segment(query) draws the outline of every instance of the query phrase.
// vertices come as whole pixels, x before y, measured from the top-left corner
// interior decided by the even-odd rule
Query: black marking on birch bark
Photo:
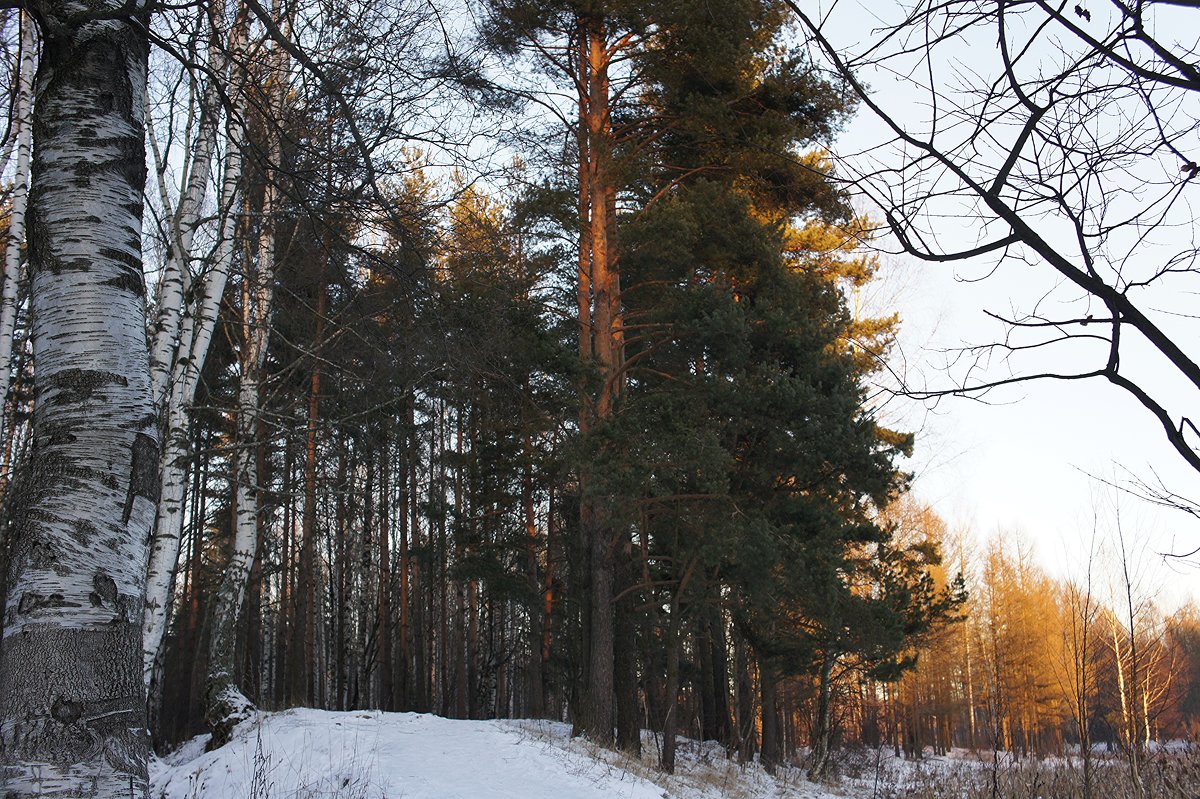
[[[135,434],[132,450],[131,471],[128,490],[122,516],[122,523],[127,524],[131,516],[134,497],[139,496],[153,502],[158,502],[160,487],[158,477],[159,448],[156,440],[147,434],[139,432]]]
[[[44,596],[34,592],[25,592],[18,603],[18,613],[27,614],[49,608],[73,608],[82,607],[78,603],[68,602],[62,594],[56,593]]]
[[[49,446],[66,445],[73,443],[77,440],[77,436],[65,431],[51,432],[47,438],[47,443]]]
[[[111,286],[121,290],[127,291],[139,297],[144,296],[145,292],[145,281],[141,276],[140,272],[136,275],[128,271],[124,271],[119,275],[102,282],[102,285]]]
[[[93,578],[94,591],[88,595],[93,607],[100,607],[106,604],[115,608],[119,603],[119,594],[115,580],[111,576],[99,571]]]
[[[52,570],[59,574],[62,567],[58,563],[58,555],[53,545],[46,541],[34,541],[29,548],[29,562],[36,569],[47,571]]]
[[[128,378],[117,374],[97,370],[73,369],[65,369],[43,378],[43,382],[40,393],[58,390],[52,402],[56,404],[75,404],[91,399],[94,394],[103,387],[110,385],[128,386]]]
[[[155,414],[151,413],[143,416],[136,420],[120,424],[121,429],[126,429],[141,430],[152,429],[156,427],[158,419]]]
[[[142,265],[140,257],[127,251],[106,247],[102,247],[96,252],[99,257],[115,261],[129,268],[129,270],[136,273],[141,283],[141,271]],[[111,281],[105,284],[111,285]]]
[[[99,528],[93,523],[87,520],[76,520],[72,525],[72,530],[71,534],[73,539],[80,544],[85,547],[89,545],[93,537],[101,532]]]

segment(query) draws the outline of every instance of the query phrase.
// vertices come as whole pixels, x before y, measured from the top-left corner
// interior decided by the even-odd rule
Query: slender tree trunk
[[[200,224],[215,152],[222,100],[226,96],[236,96],[239,92],[229,85],[226,76],[229,61],[228,54],[239,46],[233,41],[225,42],[224,29],[225,2],[220,0],[209,4],[209,74],[201,97],[195,141],[186,166],[187,180],[182,190],[178,206],[170,216],[167,260],[156,293],[155,321],[151,337],[150,354],[152,388],[155,405],[161,411],[167,400],[176,360],[189,355],[177,350],[190,348],[191,342],[182,336],[190,277],[189,272],[194,235]],[[150,143],[155,158],[160,198],[164,209],[171,209],[165,180],[165,166],[161,161],[156,137],[151,129]]]
[[[328,292],[326,276],[330,257],[328,237],[326,243],[326,254],[319,272],[312,367],[310,371],[305,440],[304,485],[304,499],[301,534],[300,577],[297,594],[298,604],[297,627],[293,641],[293,652],[303,652],[303,659],[293,657],[292,673],[289,677],[290,691],[293,703],[312,705],[315,699],[312,678],[315,671],[316,651],[315,632],[315,547],[317,500],[316,470],[321,381],[321,352],[324,335]]]
[[[735,637],[735,659],[737,674],[737,683],[736,687],[738,762],[744,765],[752,762],[756,745],[754,701],[753,681],[751,671],[750,655],[748,646],[741,634]]]
[[[293,578],[294,503],[291,488],[293,484],[294,460],[291,438],[285,435],[283,442],[283,482],[286,489],[282,492],[283,500],[281,547],[279,569],[279,593],[275,627],[273,654],[274,665],[273,674],[272,696],[277,706],[285,706],[287,688],[286,677],[291,654],[288,647],[290,631],[294,617]]]
[[[463,579],[456,577],[453,581],[453,599],[451,611],[453,620],[448,631],[453,640],[453,669],[447,669],[448,677],[452,671],[453,689],[453,717],[461,719],[468,717],[467,696],[467,649],[465,623],[466,606],[465,597],[466,586]],[[463,477],[463,423],[460,410],[456,415],[455,462],[453,486],[454,506],[454,516],[458,520],[455,551],[455,565],[462,562],[464,553],[462,543],[465,512]]]
[[[464,688],[467,694],[466,701],[467,717],[473,719],[480,718],[479,698],[480,692],[478,669],[479,645],[479,587],[477,579],[471,579],[467,584],[467,604],[466,643],[465,656],[466,662]]]
[[[768,772],[774,774],[777,767],[782,761],[782,744],[779,714],[777,702],[778,696],[778,677],[776,671],[765,658],[759,657],[759,672],[761,699],[761,739],[760,762]]]
[[[551,679],[550,668],[550,661],[552,649],[556,583],[556,570],[555,547],[557,539],[556,530],[557,521],[555,503],[556,494],[551,487],[547,503],[545,576],[541,620],[541,643],[540,652],[543,687],[543,709],[547,710],[545,700]],[[552,717],[558,718],[559,708],[556,703]]]
[[[524,438],[524,460],[522,476],[522,506],[525,529],[526,559],[526,571],[530,589],[529,647],[527,712],[530,717],[541,718],[544,714],[544,683],[541,644],[544,609],[538,560],[538,552],[540,544],[535,512],[532,438],[527,432]]]
[[[712,688],[716,718],[715,729],[717,740],[727,747],[733,743],[732,726],[730,716],[728,680],[728,656],[726,648],[725,621],[720,607],[712,607],[709,612],[709,625],[711,656],[713,665]]]
[[[234,460],[237,474],[235,492],[236,519],[232,554],[213,603],[208,676],[206,690],[206,715],[213,730],[212,746],[219,746],[226,742],[234,727],[253,712],[254,707],[238,686],[235,668],[236,630],[250,570],[256,556],[259,479],[253,450],[260,408],[262,376],[267,352],[274,299],[276,230],[275,219],[277,191],[269,174],[264,193],[257,259],[246,258],[242,297],[242,345],[238,394],[236,449]],[[278,112],[282,107],[283,73],[276,62],[277,69],[271,76],[271,105]],[[278,137],[272,137],[268,155],[270,164],[277,166],[281,153]]]
[[[430,676],[430,660],[428,656],[430,615],[426,613],[426,596],[428,592],[424,585],[428,580],[428,571],[430,532],[427,525],[422,550],[422,555],[412,559],[412,591],[413,613],[412,627],[414,711],[429,712],[431,707],[429,682]],[[410,532],[414,547],[421,546],[419,500],[419,479],[421,455],[421,444],[415,424],[415,397],[410,395],[407,409],[410,435],[409,491]]]
[[[664,644],[666,651],[666,679],[662,728],[663,744],[660,762],[661,769],[670,775],[675,772],[676,736],[679,712],[680,630],[680,610],[677,597],[673,597],[670,609]]]
[[[209,671],[206,683],[206,717],[213,731],[211,746],[215,748],[227,742],[235,726],[250,716],[255,708],[238,685],[236,666],[237,621],[241,611],[250,572],[255,559],[258,536],[258,511],[259,475],[254,454],[259,407],[261,363],[252,342],[246,342],[246,355],[238,393],[237,434],[235,441],[235,517],[232,551],[213,602],[210,625]],[[245,325],[252,336],[259,338],[252,325]]]
[[[334,621],[332,634],[333,644],[335,707],[340,710],[348,710],[349,698],[348,658],[349,654],[349,610],[351,587],[350,548],[345,497],[348,491],[348,470],[347,457],[344,444],[338,448],[334,530],[336,538],[333,561],[335,571],[333,579]]]
[[[96,1],[85,8],[43,1],[31,9],[42,25],[44,53],[38,72],[29,217],[32,337],[37,369],[33,429],[35,448],[18,492],[0,661],[0,791],[4,796],[145,797],[147,790],[146,696],[141,667],[141,630],[146,552],[157,496],[157,429],[150,389],[141,252],[142,195],[145,179],[143,123],[148,51],[146,20],[135,5]]]
[[[616,702],[617,747],[636,756],[641,753],[641,741],[638,699],[637,658],[637,630],[634,607],[640,593],[631,591],[613,605],[614,623],[614,690]],[[619,585],[622,592],[635,585],[638,579],[632,554],[632,539],[630,530],[626,529],[619,534],[620,541],[615,572],[620,578]]]
[[[832,733],[832,670],[837,658],[827,651],[822,658],[818,681],[817,713],[813,731],[812,752],[812,763],[809,773],[809,780],[819,780],[825,776],[828,763]]]
[[[187,350],[178,354],[172,366],[172,379],[164,410],[165,436],[160,468],[161,495],[147,570],[147,600],[143,623],[144,678],[150,685],[160,652],[168,618],[183,519],[182,499],[190,453],[190,410],[215,328],[233,259],[238,218],[234,211],[239,205],[242,164],[242,136],[239,123],[231,118],[228,133],[228,150],[222,184],[220,239],[196,306],[184,320],[181,347]],[[231,46],[240,49],[240,37],[235,34]]]
[[[23,10],[20,14],[20,53],[16,100],[12,122],[16,135],[17,158],[13,184],[9,200],[9,214],[8,235],[4,258],[3,283],[0,293],[0,409],[6,405],[12,378],[12,360],[17,312],[17,290],[22,270],[22,249],[25,242],[26,212],[28,206],[32,129],[32,111],[35,50],[34,19]],[[7,415],[0,415],[0,441],[5,439],[9,427]]]
[[[380,708],[385,711],[391,711],[396,707],[395,700],[392,649],[392,621],[391,598],[392,582],[390,541],[391,533],[390,443],[386,438],[381,448],[380,467],[379,516],[379,551],[377,621],[376,637],[379,656],[380,688]]]
[[[666,665],[666,687],[664,701],[663,736],[663,746],[660,766],[666,773],[675,773],[676,732],[680,710],[679,696],[681,632],[682,626],[683,600],[685,593],[698,565],[698,558],[693,558],[684,569],[670,601],[668,623],[665,631]]]
[[[398,518],[400,523],[399,548],[399,626],[399,659],[400,665],[397,707],[403,711],[413,710],[411,657],[410,571],[410,505],[414,502],[409,485],[409,462],[416,457],[410,436],[406,436],[400,443],[402,457],[399,463],[400,503]]]

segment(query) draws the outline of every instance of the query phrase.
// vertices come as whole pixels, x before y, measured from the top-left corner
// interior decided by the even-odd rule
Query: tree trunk
[[[183,520],[182,499],[186,477],[186,464],[190,457],[190,411],[216,324],[234,254],[234,243],[238,217],[233,210],[239,206],[239,187],[242,170],[242,136],[239,123],[231,118],[228,131],[228,148],[221,192],[222,221],[218,246],[195,307],[184,321],[179,352],[171,368],[171,386],[163,409],[165,437],[160,467],[161,495],[147,570],[147,600],[143,623],[144,677],[149,686],[159,656],[169,612]],[[230,47],[241,49],[239,34],[234,34]]]
[[[409,549],[410,533],[410,504],[414,502],[409,485],[409,462],[417,456],[411,445],[411,438],[407,436],[401,441],[402,458],[399,462],[400,506],[397,518],[400,524],[399,545],[399,577],[398,581],[399,627],[399,660],[400,664],[397,706],[400,711],[409,711],[413,709],[412,697],[410,655],[410,553]]]
[[[235,726],[250,716],[255,707],[239,688],[236,669],[236,632],[251,569],[256,557],[259,478],[255,454],[260,392],[260,366],[253,362],[244,365],[238,397],[237,434],[235,445],[235,519],[231,554],[213,602],[211,615],[208,674],[206,682],[206,718],[214,733],[209,748],[216,748],[227,742]],[[248,344],[246,350],[253,353],[253,346]]]
[[[20,42],[21,54],[13,122],[16,132],[17,163],[9,203],[8,238],[4,258],[3,285],[0,291],[0,408],[5,407],[11,383],[13,344],[17,311],[17,290],[21,274],[21,253],[25,240],[26,212],[28,203],[32,129],[32,111],[35,44],[33,19],[27,12],[20,12]],[[0,414],[0,441],[4,440],[8,427],[6,415]]]
[[[376,636],[379,655],[380,691],[380,708],[386,712],[395,709],[393,680],[391,586],[391,542],[390,515],[391,511],[390,480],[390,443],[386,438],[381,447],[379,504],[379,549],[377,627]]]
[[[755,752],[756,738],[754,726],[755,719],[753,681],[751,672],[750,655],[747,643],[741,635],[735,637],[735,664],[737,672],[736,695],[738,762],[744,765],[752,762]]]
[[[217,140],[218,125],[223,97],[236,95],[225,78],[230,54],[236,43],[223,41],[225,4],[219,1],[209,4],[209,72],[198,111],[198,123],[194,146],[188,158],[186,184],[182,189],[178,206],[170,216],[167,260],[156,293],[155,321],[151,338],[150,357],[153,398],[157,409],[163,410],[170,388],[169,383],[181,355],[179,348],[190,347],[191,341],[182,336],[193,241],[195,233],[201,222]],[[156,138],[152,129],[150,139],[159,181],[160,196],[163,207],[169,211],[170,204]]]
[[[831,706],[832,682],[832,672],[836,659],[832,654],[826,652],[822,659],[818,680],[817,712],[813,731],[812,752],[812,762],[809,772],[809,779],[815,781],[823,778],[826,774],[832,734],[832,710]]]
[[[351,582],[350,553],[346,503],[348,471],[346,448],[344,444],[338,447],[334,531],[335,541],[331,543],[335,550],[332,561],[335,565],[331,588],[333,599],[333,629],[331,636],[333,642],[334,678],[334,707],[339,710],[348,710],[349,700],[348,657],[350,649],[349,630]],[[301,655],[298,650],[294,656]]]
[[[712,683],[711,689],[714,702],[715,726],[716,739],[726,746],[730,746],[733,740],[730,715],[728,688],[728,671],[724,617],[720,607],[713,607],[708,612],[708,626],[710,638],[711,658],[713,666]]]
[[[527,692],[526,711],[530,717],[541,718],[544,714],[544,677],[541,653],[543,602],[538,556],[540,543],[536,520],[534,491],[532,438],[527,432],[524,438],[524,460],[522,476],[522,509],[524,518],[526,553],[526,571],[530,589],[529,604],[529,659],[527,669]]]
[[[248,717],[254,708],[237,685],[235,659],[237,621],[242,608],[247,582],[256,553],[260,485],[254,450],[261,398],[262,374],[268,347],[275,283],[275,208],[277,192],[268,175],[262,206],[262,219],[256,263],[246,258],[242,294],[242,342],[238,396],[236,447],[234,458],[236,470],[235,502],[236,518],[232,553],[214,600],[210,626],[209,674],[206,683],[206,716],[213,731],[210,747],[222,746],[238,723]],[[271,101],[277,111],[282,105],[282,70],[272,75]],[[269,149],[270,164],[278,164],[281,150],[278,138],[273,136]]]
[[[640,723],[638,702],[637,647],[637,628],[635,614],[635,600],[639,597],[638,593],[631,591],[614,605],[614,690],[616,701],[617,746],[622,750],[640,756],[641,748]],[[632,555],[632,540],[630,531],[621,532],[622,544],[617,556],[616,572],[620,577],[620,590],[624,592],[639,581]]]
[[[303,652],[303,658],[293,656],[289,681],[292,704],[312,705],[315,699],[313,678],[316,658],[315,625],[315,551],[317,496],[316,475],[317,445],[321,384],[321,353],[324,334],[328,292],[326,276],[329,257],[329,242],[327,236],[326,251],[318,277],[313,359],[309,379],[305,440],[304,485],[304,501],[302,519],[297,625],[292,648],[295,653]]]
[[[605,40],[603,18],[591,15],[581,21],[581,61],[586,59],[586,82],[582,82],[580,102],[587,131],[586,148],[581,148],[581,158],[586,158],[587,169],[580,172],[587,177],[588,232],[586,238],[590,253],[591,322],[592,358],[600,384],[596,399],[583,402],[585,415],[590,407],[595,421],[602,422],[611,416],[620,393],[621,351],[619,280],[611,250],[610,198],[613,192],[611,167],[612,141],[608,71],[612,55]],[[588,649],[582,728],[594,740],[605,745],[613,743],[614,639],[615,520],[609,506],[613,498],[581,495],[581,529],[590,554]],[[589,483],[585,475],[581,480],[581,488]]]
[[[32,337],[37,368],[33,431],[35,446],[19,491],[11,553],[4,636],[0,651],[0,788],[3,796],[145,797],[147,789],[148,740],[141,663],[141,628],[146,550],[157,498],[158,439],[150,388],[141,253],[142,194],[145,180],[143,121],[148,49],[145,17],[129,18],[133,6],[98,1],[85,8],[47,1],[31,9],[42,24],[44,54],[38,73],[29,218]]]
[[[782,761],[782,744],[779,715],[777,706],[778,684],[777,674],[766,658],[759,657],[759,667],[761,702],[761,738],[760,763],[769,773],[774,774],[777,767]]]

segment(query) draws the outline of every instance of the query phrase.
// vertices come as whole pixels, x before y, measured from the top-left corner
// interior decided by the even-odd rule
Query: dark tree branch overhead
[[[972,348],[1016,353],[1060,346],[1077,347],[1059,358],[1065,371],[1045,370],[1045,364],[976,382],[968,375],[947,388],[918,395],[976,394],[1026,379],[1102,377],[1134,398],[1162,426],[1169,444],[1199,473],[1200,455],[1185,436],[1188,406],[1200,398],[1200,373],[1190,316],[1177,300],[1198,270],[1190,207],[1200,158],[1200,70],[1194,57],[1200,45],[1200,4],[1191,0],[1153,0],[1091,8],[1031,0],[917,2],[898,25],[881,28],[850,49],[839,45],[838,5],[818,19],[792,0],[785,0],[818,58],[883,126],[890,141],[839,164],[844,180],[876,207],[903,252],[929,263],[989,258],[994,268],[1010,260],[1030,265],[1057,282],[1064,309],[1057,320],[1036,312],[993,317],[1021,337]],[[1187,396],[1166,389],[1147,367],[1147,344],[1168,368]],[[1091,351],[1095,367],[1078,362],[1079,344],[1107,342]],[[877,77],[897,84],[902,92],[876,93],[868,86]],[[963,226],[973,232],[976,244],[962,245]],[[1105,324],[1108,335],[1098,336],[1088,324]],[[892,111],[887,103],[899,96],[905,100]]]

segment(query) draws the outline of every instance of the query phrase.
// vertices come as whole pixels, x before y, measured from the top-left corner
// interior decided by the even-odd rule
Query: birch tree
[[[129,797],[146,795],[148,750],[140,662],[145,546],[155,512],[158,442],[150,388],[141,255],[142,192],[145,180],[143,119],[148,47],[143,5],[107,0],[29,3],[40,24],[44,49],[37,77],[29,220],[32,338],[37,367],[32,459],[19,487],[0,660],[0,792],[5,796]]]
[[[156,326],[152,343],[151,368],[155,402],[163,419],[164,445],[160,468],[161,494],[147,573],[147,598],[144,619],[144,667],[146,683],[150,684],[165,629],[179,551],[186,480],[186,460],[190,453],[190,410],[211,342],[234,254],[234,238],[243,156],[242,109],[236,108],[226,117],[226,156],[217,209],[220,222],[215,247],[207,260],[207,268],[192,287],[190,268],[196,257],[193,248],[216,151],[223,93],[241,100],[240,78],[232,74],[243,50],[244,20],[237,22],[225,36],[224,3],[215,3],[209,10],[211,36],[207,80],[199,110],[200,127],[186,172],[189,180],[173,214],[169,214],[169,254],[160,285]],[[171,207],[158,148],[152,134],[151,141],[159,177],[159,192],[165,210]]]
[[[21,272],[22,249],[24,244],[29,185],[29,173],[32,130],[31,119],[35,48],[34,24],[29,15],[22,12],[20,18],[20,56],[13,124],[15,131],[17,157],[10,209],[8,237],[4,262],[3,285],[0,289],[0,405],[5,401],[11,385],[13,342],[17,312],[17,290]],[[7,416],[0,413],[0,441],[4,441],[9,431],[5,429]]]
[[[270,120],[281,119],[285,88],[286,53],[277,45],[271,49],[267,80],[268,146],[256,258],[243,258],[241,351],[239,358],[240,375],[236,413],[236,435],[234,443],[235,519],[232,553],[215,597],[210,624],[209,671],[206,683],[207,715],[216,742],[225,741],[235,725],[253,712],[253,704],[237,686],[236,669],[237,620],[242,608],[248,579],[257,554],[260,490],[255,448],[275,286],[276,217],[279,195],[276,179],[282,151],[280,139]],[[280,15],[278,3],[272,11],[276,26]]]

